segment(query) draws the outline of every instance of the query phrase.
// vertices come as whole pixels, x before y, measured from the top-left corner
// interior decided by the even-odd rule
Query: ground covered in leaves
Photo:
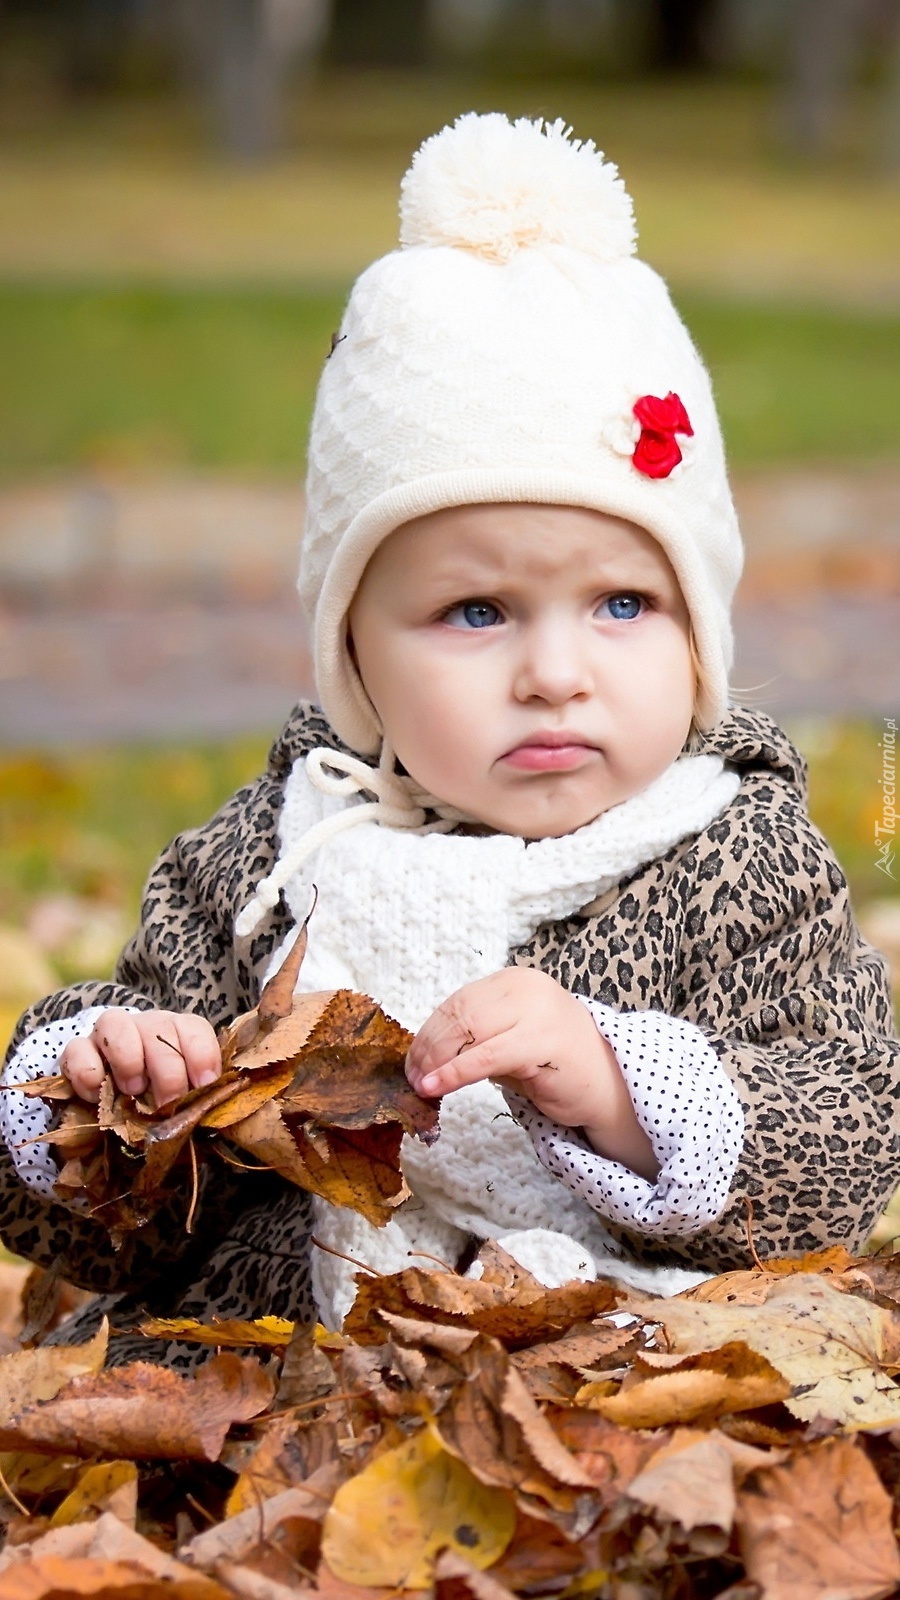
[[[360,1273],[358,1299],[340,1335],[269,1319],[251,1325],[146,1324],[148,1362],[107,1367],[112,1330],[77,1348],[29,1344],[8,1335],[0,1366],[0,1466],[6,1534],[0,1564],[2,1600],[63,1600],[87,1594],[118,1600],[279,1600],[301,1592],[345,1600],[384,1600],[401,1593],[437,1600],[537,1600],[541,1597],[654,1600],[725,1596],[730,1600],[875,1600],[900,1588],[900,1386],[900,1255],[852,1260],[842,1249],[719,1277],[671,1301],[647,1296],[608,1281],[546,1289],[490,1244],[479,1259],[480,1279],[413,1267],[391,1277]],[[177,1333],[212,1348],[193,1378],[153,1365],[154,1341]],[[53,1295],[31,1275],[24,1340],[43,1336]]]

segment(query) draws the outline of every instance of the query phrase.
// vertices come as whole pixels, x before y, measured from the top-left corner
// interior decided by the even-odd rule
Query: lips
[[[596,747],[581,735],[571,730],[550,730],[532,735],[501,757],[504,763],[522,770],[539,771],[559,771],[572,770],[585,764],[596,754]]]

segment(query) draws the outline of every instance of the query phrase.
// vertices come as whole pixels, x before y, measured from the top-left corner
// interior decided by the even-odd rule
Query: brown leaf
[[[521,1508],[545,1516],[558,1514],[561,1524],[572,1532],[585,1514],[585,1492],[594,1488],[591,1480],[559,1438],[532,1399],[502,1346],[483,1338],[461,1360],[466,1379],[458,1385],[433,1425],[446,1447],[462,1459],[481,1482],[498,1485],[515,1494]]]
[[[262,1498],[239,1513],[197,1535],[179,1551],[180,1558],[190,1566],[213,1573],[222,1561],[254,1563],[267,1547],[301,1561],[304,1566],[315,1563],[318,1557],[322,1523],[340,1480],[340,1468],[336,1466],[322,1469],[303,1485],[286,1489],[270,1497]]]
[[[298,1321],[294,1327],[291,1339],[284,1354],[275,1405],[280,1409],[303,1406],[334,1391],[337,1386],[334,1370],[326,1355],[315,1345],[315,1323]]]
[[[318,897],[315,890],[313,904],[281,966],[263,987],[257,1007],[257,1013],[261,1031],[267,1032],[278,1019],[291,1016],[297,982],[308,944],[308,924]]]
[[[205,1113],[198,1124],[200,1128],[223,1130],[248,1117],[287,1088],[292,1079],[294,1070],[291,1062],[257,1070],[252,1075],[245,1073],[237,1080],[228,1098]]]
[[[258,1415],[271,1400],[275,1384],[254,1358],[240,1358],[229,1352],[214,1357],[202,1367],[196,1377],[183,1378],[172,1370],[139,1362],[73,1381],[52,1400],[8,1413],[0,1425],[0,1448],[152,1459],[216,1460],[230,1425]],[[72,1355],[62,1348],[31,1352],[27,1355]]]
[[[513,1362],[534,1398],[565,1404],[573,1399],[582,1382],[586,1369],[601,1369],[605,1367],[620,1367],[629,1356],[634,1354],[637,1342],[633,1327],[620,1328],[609,1322],[600,1322],[588,1329],[576,1324],[573,1330],[556,1340],[538,1343],[518,1351],[513,1356]]]
[[[490,1571],[480,1571],[455,1550],[445,1548],[437,1558],[434,1569],[434,1588],[436,1600],[514,1600],[512,1593],[496,1576],[496,1563]]]
[[[759,1408],[788,1398],[792,1387],[780,1371],[740,1340],[716,1349],[686,1356],[645,1353],[637,1357],[625,1382],[616,1394],[604,1393],[604,1385],[587,1385],[575,1399],[620,1425],[643,1429],[703,1419],[709,1421],[725,1414]]]
[[[671,1345],[679,1352],[708,1351],[729,1341],[744,1341],[784,1376],[791,1387],[783,1402],[798,1419],[809,1422],[819,1414],[851,1428],[900,1422],[900,1390],[882,1370],[884,1332],[891,1322],[891,1314],[854,1295],[843,1293],[824,1275],[797,1274],[772,1285],[765,1304],[744,1306],[630,1296],[626,1307],[643,1316],[654,1314],[666,1329]]]
[[[220,1584],[190,1569],[126,1525],[108,1511],[95,1522],[85,1522],[54,1529],[33,1543],[5,1549],[0,1557],[0,1569],[3,1600],[72,1600],[84,1594],[115,1600],[195,1600],[230,1600]]]
[[[489,1574],[496,1582],[515,1592],[537,1594],[555,1592],[563,1579],[570,1579],[584,1568],[585,1562],[581,1546],[567,1539],[552,1523],[529,1516],[519,1511],[514,1533],[506,1552],[489,1570]],[[440,1578],[441,1564],[439,1560],[435,1577]]]
[[[238,1069],[244,1073],[295,1062],[307,1046],[313,1029],[333,999],[337,991],[323,991],[310,994],[298,994],[293,997],[291,1010],[284,1016],[273,1020],[267,1031],[260,1033],[257,1009],[243,1014],[220,1037],[224,1065],[230,1069]]]
[[[240,1600],[298,1600],[298,1596],[311,1598],[320,1591],[312,1588],[302,1588],[295,1582],[281,1583],[270,1577],[251,1568],[224,1561],[218,1564],[217,1575],[226,1586],[231,1594],[238,1596]],[[371,1594],[366,1600],[371,1600]]]
[[[317,1123],[361,1131],[381,1122],[398,1122],[404,1130],[430,1144],[437,1138],[439,1103],[416,1095],[405,1076],[404,1063],[413,1036],[381,1011],[371,998],[346,990],[336,992],[309,1035],[293,1085],[284,1098],[285,1112],[302,1114]]]
[[[734,1520],[736,1504],[731,1443],[721,1433],[679,1429],[650,1459],[628,1487],[629,1497],[676,1521],[688,1532],[699,1526],[713,1526],[730,1533]],[[763,1452],[757,1452],[760,1464],[766,1464]]]
[[[396,1274],[359,1278],[357,1297],[344,1323],[344,1331],[362,1343],[379,1342],[375,1313],[381,1310],[438,1323],[457,1323],[499,1339],[513,1350],[567,1331],[573,1324],[586,1321],[616,1308],[627,1292],[609,1281],[574,1282],[549,1290],[514,1262],[515,1271],[507,1281],[499,1282],[486,1276],[480,1280],[461,1277],[453,1273],[431,1272],[412,1267]]]
[[[398,1122],[355,1131],[336,1127],[325,1130],[300,1123],[292,1123],[289,1130],[304,1172],[304,1187],[335,1204],[357,1211],[376,1227],[386,1225],[398,1205],[408,1197],[409,1191],[401,1172],[399,1154],[404,1130]]]
[[[704,1302],[719,1302],[748,1305],[765,1303],[772,1286],[784,1277],[799,1274],[825,1274],[831,1277],[840,1277],[856,1264],[843,1246],[835,1246],[824,1250],[796,1257],[769,1259],[763,1271],[757,1268],[726,1273],[707,1280],[691,1289],[682,1292],[679,1298]]]
[[[586,1474],[605,1505],[613,1505],[667,1436],[661,1432],[638,1433],[611,1423],[597,1413],[579,1409],[553,1409],[547,1415],[557,1435],[570,1451],[580,1467]]]
[[[226,1516],[231,1518],[248,1509],[257,1508],[261,1501],[290,1488],[320,1484],[334,1471],[339,1475],[337,1481],[342,1481],[347,1470],[339,1454],[333,1422],[322,1419],[312,1428],[298,1428],[295,1415],[282,1413],[266,1418],[257,1444],[241,1464],[238,1477],[226,1504]]]
[[[740,1546],[748,1577],[758,1583],[766,1600],[873,1600],[891,1595],[900,1579],[900,1556],[892,1527],[892,1503],[867,1457],[854,1441],[841,1437],[797,1454],[789,1462],[755,1474],[739,1494],[738,1523]]]

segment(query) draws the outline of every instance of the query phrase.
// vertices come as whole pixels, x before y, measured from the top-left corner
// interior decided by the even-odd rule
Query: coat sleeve
[[[745,1120],[743,1145],[724,1212],[710,1226],[684,1243],[683,1254],[697,1264],[718,1271],[749,1264],[749,1235],[760,1257],[810,1251],[837,1243],[858,1251],[900,1179],[900,1048],[892,1018],[890,988],[884,959],[860,937],[851,909],[846,881],[826,841],[810,821],[798,795],[786,784],[748,785],[727,830],[708,829],[691,865],[692,892],[681,894],[682,955],[672,1009],[703,1031],[740,1096]]]
[[[154,866],[145,889],[139,929],[119,960],[113,981],[75,984],[48,997],[23,1014],[10,1046],[7,1059],[37,1026],[74,1016],[89,1006],[130,1006],[202,1013],[217,1027],[256,1002],[256,973],[287,930],[284,914],[269,917],[255,940],[235,943],[232,922],[260,878],[272,865],[281,789],[280,777],[272,771],[235,795],[208,824],[175,838]],[[280,1189],[282,1182],[269,1175],[246,1178],[217,1162],[201,1167],[201,1193],[192,1236],[184,1229],[189,1196],[178,1196],[116,1253],[101,1225],[33,1192],[19,1180],[9,1148],[0,1145],[0,1235],[9,1249],[45,1266],[59,1262],[66,1277],[84,1287],[101,1291],[136,1290],[159,1280],[190,1282],[240,1209]]]

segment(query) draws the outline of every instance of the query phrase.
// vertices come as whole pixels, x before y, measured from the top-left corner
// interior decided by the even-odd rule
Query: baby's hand
[[[552,978],[534,968],[512,967],[464,986],[434,1011],[414,1039],[407,1056],[407,1078],[422,1096],[438,1097],[480,1080],[496,1079],[530,1100],[538,1110],[565,1127],[581,1127],[598,1153],[619,1161],[652,1180],[659,1170],[649,1141],[637,1120],[624,1077],[610,1045],[600,1033],[587,1007]]]
[[[221,1052],[210,1022],[196,1015],[159,1010],[134,1012],[115,1007],[107,1009],[96,1021],[90,1034],[70,1041],[60,1057],[59,1069],[69,1080],[79,1099],[96,1104],[107,1068],[121,1092],[137,1097],[149,1089],[158,1107],[192,1089],[212,1082],[222,1073]]]

